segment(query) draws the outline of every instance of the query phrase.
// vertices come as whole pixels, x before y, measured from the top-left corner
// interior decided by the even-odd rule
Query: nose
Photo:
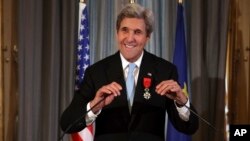
[[[127,37],[127,41],[130,42],[134,41],[135,40],[134,35],[134,33],[132,32],[128,32]]]

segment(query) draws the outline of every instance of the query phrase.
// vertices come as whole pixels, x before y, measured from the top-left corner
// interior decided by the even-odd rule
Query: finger
[[[101,87],[98,91],[98,95],[101,96],[102,96],[106,94],[112,94],[112,90],[111,92],[107,87],[108,86],[105,86]]]
[[[163,90],[162,88],[161,95],[166,95],[174,92],[172,92],[173,87],[169,85],[167,85]]]
[[[108,90],[112,92],[110,93],[112,93],[116,96],[120,95],[120,90],[116,87],[117,86],[113,84],[109,84],[107,87]]]
[[[115,96],[113,95],[108,96],[105,100],[105,105],[109,105],[114,99]]]
[[[116,87],[118,88],[116,89],[122,90],[122,86],[116,82],[112,82],[112,84]]]
[[[169,93],[173,92],[177,92],[179,89],[179,87],[175,85],[174,85],[170,86],[170,88]]]
[[[174,85],[172,84],[176,81],[170,80],[166,80],[161,82],[156,86],[156,89],[158,89],[164,85]]]
[[[160,89],[164,87],[162,86],[168,86],[168,90],[167,90],[164,92],[161,93],[167,93],[165,92],[172,91],[170,92],[174,91],[174,92],[179,90],[180,86],[179,85],[176,81],[172,80],[165,80],[167,81],[162,81],[157,88],[161,91],[163,89]]]
[[[157,90],[156,88],[156,92],[159,94],[163,95],[168,91],[171,89],[170,85],[169,85],[166,83],[162,83],[158,88]]]
[[[120,90],[122,90],[122,89],[121,85],[116,82],[113,82],[109,84],[104,87],[106,89],[109,91],[110,91],[110,93],[115,95],[116,96],[120,95]]]
[[[111,85],[113,89],[114,87],[115,92],[116,90],[117,95],[120,95],[120,91],[122,90],[122,86],[119,84],[115,82],[112,82]]]
[[[182,92],[182,89],[180,85],[176,82],[173,83],[173,88],[171,90],[172,92],[176,92],[177,93]]]
[[[163,86],[161,85],[164,85],[165,81],[163,81],[159,83],[156,87],[156,89],[158,89]]]

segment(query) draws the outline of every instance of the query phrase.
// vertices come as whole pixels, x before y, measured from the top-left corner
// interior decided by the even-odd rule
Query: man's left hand
[[[169,98],[173,100],[175,100],[178,105],[183,105],[181,106],[185,105],[188,100],[188,98],[184,93],[182,90],[182,89],[178,83],[176,81],[172,80],[167,80],[163,81],[156,86],[156,92],[161,95],[163,96],[167,96]]]

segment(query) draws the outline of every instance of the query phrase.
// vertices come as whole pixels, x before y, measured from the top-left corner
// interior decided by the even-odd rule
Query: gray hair
[[[146,25],[146,31],[148,38],[153,31],[153,29],[154,19],[152,11],[143,7],[138,4],[134,3],[130,4],[128,4],[122,9],[117,18],[116,25],[116,30],[118,31],[121,23],[124,18],[133,18],[144,19],[144,21]]]

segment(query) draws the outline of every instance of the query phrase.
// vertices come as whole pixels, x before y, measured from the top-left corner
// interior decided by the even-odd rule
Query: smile
[[[136,45],[131,45],[125,44],[125,47],[128,48],[134,48],[135,46]]]

